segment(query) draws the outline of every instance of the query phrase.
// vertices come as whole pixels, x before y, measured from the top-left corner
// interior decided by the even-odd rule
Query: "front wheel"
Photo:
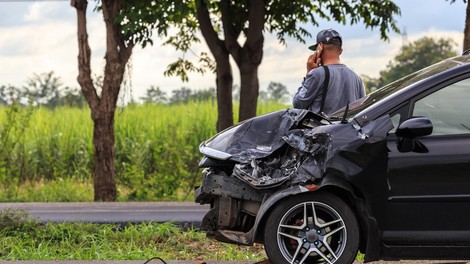
[[[264,244],[266,253],[273,264],[293,263],[298,264],[309,263],[327,263],[348,264],[354,261],[358,251],[359,239],[359,232],[357,220],[351,208],[339,198],[331,194],[318,192],[307,195],[300,195],[288,197],[274,208],[268,218],[264,233]]]

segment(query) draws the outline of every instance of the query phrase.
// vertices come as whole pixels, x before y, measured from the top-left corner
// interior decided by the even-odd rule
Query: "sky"
[[[285,84],[292,95],[297,90],[305,73],[305,64],[310,51],[306,48],[314,43],[317,32],[325,28],[333,28],[339,31],[343,38],[343,47],[342,62],[359,74],[376,77],[398,53],[401,46],[426,36],[436,38],[452,38],[456,43],[455,50],[461,52],[462,46],[466,7],[462,0],[457,0],[453,5],[444,0],[394,0],[401,10],[401,16],[395,16],[396,24],[406,36],[391,32],[388,41],[381,40],[379,29],[366,29],[363,24],[343,25],[322,20],[318,27],[307,26],[312,35],[305,44],[289,39],[286,45],[281,45],[273,35],[265,35],[264,54],[259,70],[260,89],[265,90],[271,81]],[[0,85],[12,85],[20,88],[34,75],[53,71],[60,78],[64,86],[79,87],[76,78],[78,74],[77,59],[78,50],[76,32],[76,10],[70,6],[70,1],[10,1],[0,0]],[[182,55],[170,47],[162,47],[160,39],[154,37],[154,45],[143,49],[139,46],[134,48],[128,75],[131,85],[121,96],[125,100],[132,98],[136,100],[145,95],[146,90],[151,86],[156,86],[171,95],[171,91],[185,87],[195,90],[215,87],[215,75],[211,73],[199,74],[191,74],[188,82],[183,82],[177,77],[165,77],[163,73],[168,65]],[[92,54],[92,70],[94,75],[102,75],[104,66],[105,32],[101,14],[92,11],[94,2],[90,0],[88,24],[89,38]],[[199,44],[194,44],[192,50],[197,54],[202,51],[210,53],[204,41]],[[234,83],[239,84],[239,74],[236,66],[233,62]]]

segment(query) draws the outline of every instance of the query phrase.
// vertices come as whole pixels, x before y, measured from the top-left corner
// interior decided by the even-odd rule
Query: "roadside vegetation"
[[[93,164],[92,127],[89,110],[81,104],[79,98],[74,98],[77,103],[66,106],[59,100],[53,105],[6,101],[0,108],[0,202],[68,202],[93,201],[93,181],[91,173]],[[200,184],[201,172],[197,165],[201,157],[198,150],[199,144],[216,133],[216,102],[210,98],[184,97],[175,92],[170,101],[146,100],[144,104],[130,104],[117,110],[115,124],[118,201],[194,201],[194,187]],[[245,247],[222,243],[206,237],[205,233],[193,228],[183,228],[171,223],[150,223],[121,225],[78,223],[42,223],[30,218],[27,211],[0,210],[0,260],[145,260],[156,256],[166,260],[257,260],[266,258],[262,245]],[[272,101],[259,103],[258,110],[259,114],[286,108],[284,104]]]
[[[7,209],[0,212],[0,260],[145,260],[154,257],[159,257],[165,260],[260,260],[266,258],[262,245],[246,247],[222,243],[206,238],[205,234],[194,229],[183,229],[171,223],[158,224],[154,223],[147,223],[135,225],[129,224],[124,226],[109,224],[90,224],[68,223],[55,224],[53,223],[41,224],[28,216],[27,212]]]
[[[93,125],[90,117],[91,113],[78,89],[64,87],[59,77],[52,72],[31,76],[24,87],[0,85],[0,201],[90,201],[94,200],[92,175],[93,159],[93,147],[92,143]],[[214,88],[196,91],[185,87],[168,94],[158,87],[151,86],[144,97],[139,98],[144,104],[132,103],[117,110],[115,116],[115,155],[118,201],[192,201],[194,187],[199,185],[201,173],[197,166],[201,156],[198,149],[200,143],[216,133],[217,105]],[[410,69],[410,60],[415,67],[422,68],[447,57],[456,55],[453,42],[449,39],[431,39],[425,37],[402,47],[400,52],[380,74],[379,78],[362,77],[369,93],[384,84],[408,74],[403,69]],[[286,108],[288,104],[278,103],[289,101],[291,97],[283,84],[271,82],[266,90],[260,91],[257,115]],[[234,103],[240,99],[240,87],[233,86]],[[95,82],[100,88],[104,78],[97,76]],[[239,109],[237,102],[232,109]]]
[[[12,105],[0,107],[0,201],[5,202],[19,201],[50,202],[93,201],[93,182],[91,174],[93,164],[92,127],[89,110],[85,108],[60,106],[55,108]],[[118,193],[118,201],[192,201],[194,187],[200,184],[201,174],[197,165],[201,158],[198,148],[200,143],[216,133],[216,103],[210,99],[177,104],[149,103],[141,105],[132,104],[118,110],[116,114],[116,154]],[[260,114],[288,107],[278,102],[260,103],[258,109]]]

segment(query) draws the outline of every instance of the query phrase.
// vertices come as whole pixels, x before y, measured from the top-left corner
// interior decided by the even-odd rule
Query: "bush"
[[[39,224],[36,220],[31,218],[25,210],[21,209],[14,209],[8,208],[0,211],[0,237],[3,237],[18,233],[29,233],[39,226]]]

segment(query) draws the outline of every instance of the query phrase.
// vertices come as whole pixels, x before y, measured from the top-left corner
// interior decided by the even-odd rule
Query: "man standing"
[[[317,43],[308,48],[315,51],[307,60],[307,74],[293,99],[293,106],[296,108],[307,109],[314,112],[328,115],[354,101],[366,95],[362,81],[359,76],[346,66],[340,62],[340,56],[342,52],[342,37],[338,32],[332,29],[321,30],[317,35]]]

